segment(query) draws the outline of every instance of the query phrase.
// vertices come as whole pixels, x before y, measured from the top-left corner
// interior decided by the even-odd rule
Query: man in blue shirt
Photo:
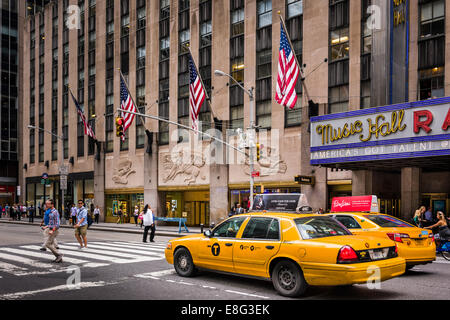
[[[84,204],[83,200],[78,200],[78,206],[76,219],[78,223],[74,226],[75,230],[75,235],[80,245],[79,249],[87,248],[87,237],[86,239],[88,223],[87,218],[88,213],[87,210],[84,206]]]
[[[425,226],[429,226],[433,224],[433,216],[430,206],[427,211],[424,213],[425,225]]]
[[[48,233],[48,237],[45,245],[55,256],[56,259],[52,262],[58,263],[62,263],[62,254],[59,253],[56,247],[55,242],[56,238],[59,234],[60,220],[59,212],[55,209],[53,199],[48,199],[45,203],[48,213],[48,224],[44,227],[46,232]]]
[[[43,219],[40,225],[41,229],[43,230],[44,240],[44,241],[41,248],[39,249],[42,251],[46,251],[46,244],[48,240],[49,235],[48,230],[46,227],[49,223],[49,215],[51,211],[51,207],[47,207],[47,200],[45,203],[45,210]],[[56,249],[59,249],[56,238],[54,240]]]

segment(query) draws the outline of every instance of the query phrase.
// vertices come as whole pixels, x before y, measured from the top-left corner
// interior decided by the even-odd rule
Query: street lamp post
[[[61,194],[62,206],[61,205],[62,210],[61,214],[62,218],[61,220],[62,224],[66,224],[65,216],[64,211],[64,201],[65,203],[64,194],[66,188],[63,188],[63,186],[60,180],[60,190]],[[28,125],[28,129],[32,129],[45,132],[46,133],[50,134],[55,137],[59,139],[63,142],[64,140],[64,136],[61,136],[57,135],[50,131],[42,128],[30,125]],[[59,169],[60,171],[60,176],[64,176],[67,177],[67,171],[65,166],[64,165],[64,147],[62,147],[61,150],[61,164]]]
[[[255,140],[255,116],[254,103],[253,86],[249,89],[244,88],[235,78],[228,74],[220,70],[215,70],[214,74],[218,76],[226,76],[236,83],[249,97],[250,105],[249,103],[250,110],[250,114],[249,121],[250,119],[249,144],[249,152],[250,186],[250,208],[254,207],[253,206],[253,201],[254,179],[253,175],[254,169]]]

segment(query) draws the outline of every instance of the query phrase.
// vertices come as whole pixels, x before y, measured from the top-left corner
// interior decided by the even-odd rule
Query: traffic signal
[[[261,150],[262,144],[261,146],[258,142],[256,145],[256,155],[257,161],[259,161],[261,156]]]
[[[123,132],[124,119],[121,117],[116,117],[116,136],[118,137],[122,137],[124,133]]]

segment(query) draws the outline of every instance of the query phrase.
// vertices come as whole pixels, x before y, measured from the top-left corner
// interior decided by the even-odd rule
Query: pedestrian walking
[[[139,214],[138,218],[140,223],[140,228],[144,227],[143,226],[143,211]]]
[[[150,242],[154,242],[155,230],[155,226],[153,214],[150,205],[147,204],[144,209],[143,218],[144,231],[143,238],[143,242],[147,242],[148,231],[150,230],[151,231],[150,236]]]
[[[70,208],[72,222],[72,226],[75,226],[76,223],[77,209],[74,203],[73,202],[71,209]]]
[[[100,210],[98,206],[99,205],[97,205],[94,210],[94,215],[95,223],[97,223],[98,225],[99,221]]]
[[[47,208],[49,208],[48,223],[44,228],[48,236],[45,245],[54,255],[56,259],[52,262],[58,263],[62,263],[62,254],[60,254],[57,248],[56,241],[59,232],[60,222],[60,215],[54,206],[54,203],[52,199],[48,199],[45,203]]]
[[[45,208],[43,219],[40,225],[40,226],[43,231],[44,240],[42,245],[40,249],[41,251],[45,251],[47,250],[46,245],[49,235],[49,229],[46,227],[48,226],[50,217],[49,216],[51,212],[51,208],[50,206]],[[56,238],[54,240],[55,247],[58,249],[59,249]],[[47,206],[47,202],[43,205]]]
[[[76,218],[77,224],[74,226],[75,230],[75,236],[80,245],[79,249],[87,248],[87,229],[88,223],[87,219],[88,217],[88,213],[85,207],[84,208],[84,204],[83,200],[78,200],[78,206]]]
[[[136,226],[138,226],[139,210],[139,208],[136,204],[134,212],[134,219]]]

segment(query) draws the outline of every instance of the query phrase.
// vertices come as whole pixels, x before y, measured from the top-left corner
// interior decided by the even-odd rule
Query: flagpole
[[[136,107],[138,110],[138,106],[135,102],[132,96],[127,83],[120,69],[121,68],[116,68],[119,70],[121,78],[122,78],[127,89],[129,93],[129,95],[133,103]],[[144,128],[145,129],[146,129],[145,124],[145,122],[142,116],[139,116],[139,118]]]
[[[283,18],[281,14],[281,11],[278,11],[279,16],[283,26],[288,41],[293,52],[294,57],[300,72],[301,77],[300,81],[301,80],[302,87],[304,88],[307,99],[310,100],[307,88],[305,84],[304,83],[303,71],[302,67],[299,63],[297,57],[295,53],[295,50],[290,39],[289,33],[288,32]]]
[[[92,128],[93,127],[90,127],[89,121],[90,120],[86,119],[87,123],[91,129],[94,136],[96,137],[95,133]],[[72,91],[71,90],[70,85],[68,85],[68,88],[71,94],[72,98],[73,101],[73,98],[76,96],[74,96]],[[94,140],[95,141],[97,141],[97,138],[94,139],[94,138],[88,135],[88,138],[90,138]],[[83,112],[84,114],[84,110],[82,110]],[[78,104],[78,101],[77,102]]]

